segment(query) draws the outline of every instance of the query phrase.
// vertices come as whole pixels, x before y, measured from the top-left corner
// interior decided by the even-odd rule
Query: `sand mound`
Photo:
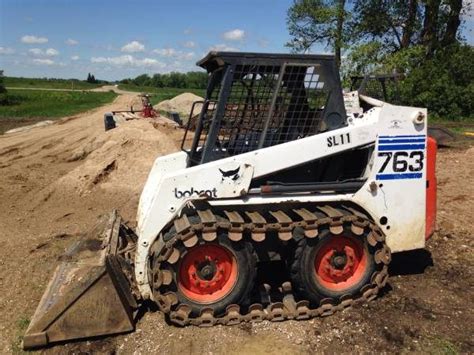
[[[112,191],[119,190],[131,190],[135,193],[140,193],[154,160],[158,157],[179,150],[176,138],[177,131],[161,127],[157,129],[151,128],[150,124],[143,120],[135,120],[92,138],[79,148],[73,151],[66,161],[83,161],[80,165],[56,181],[54,188],[72,188],[81,195],[90,193],[98,188]]]
[[[174,112],[178,112],[182,120],[186,124],[189,118],[193,103],[196,101],[201,101],[204,99],[202,97],[195,95],[191,93],[183,93],[169,100],[162,101],[153,107],[159,111]],[[198,115],[203,105],[197,104],[194,109],[193,115]]]

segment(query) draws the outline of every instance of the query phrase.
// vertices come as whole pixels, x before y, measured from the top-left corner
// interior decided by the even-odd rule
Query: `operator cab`
[[[260,53],[221,52],[212,51],[196,64],[209,72],[209,77],[205,100],[202,102],[202,108],[196,122],[192,119],[196,113],[192,111],[181,148],[189,154],[188,167],[291,141],[341,127],[346,125],[346,115],[339,75],[333,55],[264,54]],[[192,139],[187,134],[192,129],[196,130]]]

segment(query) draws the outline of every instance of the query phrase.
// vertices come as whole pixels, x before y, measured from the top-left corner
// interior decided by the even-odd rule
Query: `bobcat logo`
[[[201,190],[195,189],[192,186],[190,190],[178,190],[176,187],[174,190],[175,197],[178,199],[184,198],[188,198],[194,195],[198,197],[206,196],[210,198],[214,198],[217,197],[217,190],[216,188],[210,189],[205,189]]]
[[[235,181],[236,180],[241,176],[238,174],[240,170],[240,166],[236,168],[237,169],[227,171],[223,171],[223,170],[219,168],[219,170],[222,175],[222,180],[223,180],[227,178],[231,178],[230,179]]]
[[[401,125],[402,121],[396,119],[391,121],[391,126],[389,126],[389,128],[394,129],[398,129],[402,128]]]

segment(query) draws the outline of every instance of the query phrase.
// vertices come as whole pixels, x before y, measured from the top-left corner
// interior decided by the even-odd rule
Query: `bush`
[[[474,65],[472,59],[474,56],[474,50],[472,46],[466,45],[454,45],[449,47],[438,50],[431,59],[426,60],[419,65],[409,70],[405,79],[401,84],[400,91],[402,102],[408,105],[426,107],[432,115],[449,119],[456,120],[464,118],[474,118]]]
[[[9,93],[3,92],[5,93],[0,93],[0,106],[10,106],[18,104],[22,101],[22,98],[20,96],[8,94]]]

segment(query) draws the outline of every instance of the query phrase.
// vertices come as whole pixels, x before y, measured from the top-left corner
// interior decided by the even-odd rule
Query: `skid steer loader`
[[[138,307],[146,301],[155,303],[171,323],[181,326],[233,325],[243,322],[299,320],[328,315],[356,304],[373,300],[386,283],[391,254],[424,247],[425,241],[433,232],[436,208],[435,141],[427,137],[427,110],[422,108],[396,106],[353,92],[343,94],[334,56],[211,52],[197,64],[209,72],[207,92],[194,131],[187,129],[182,142],[182,151],[157,158],[150,172],[139,202],[136,232],[123,224],[114,210],[80,244],[73,246],[62,260],[38,307],[24,338],[25,349],[62,341],[130,331],[134,329]]]

